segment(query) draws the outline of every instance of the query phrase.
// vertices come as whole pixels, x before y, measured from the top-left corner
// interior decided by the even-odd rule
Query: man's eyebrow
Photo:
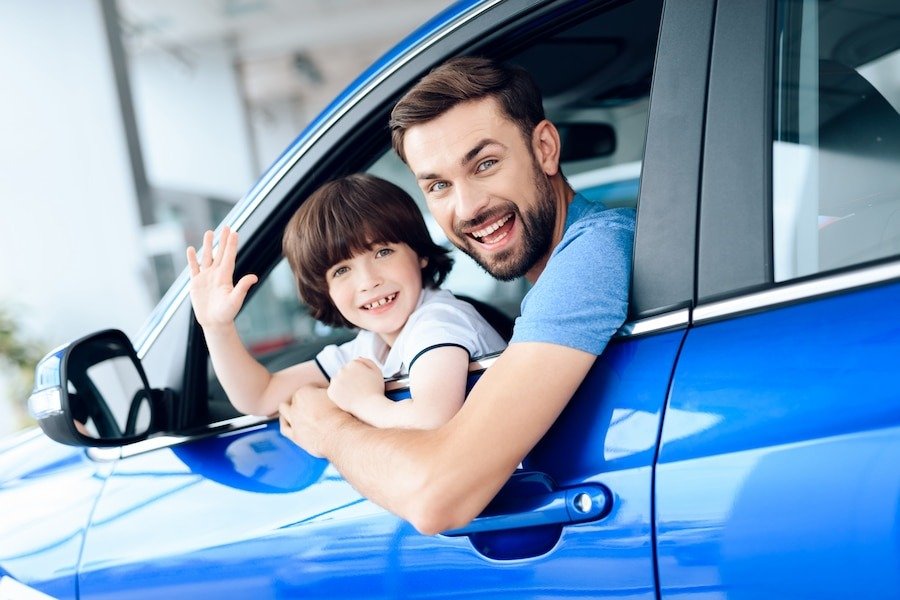
[[[487,138],[481,140],[470,150],[464,155],[460,161],[460,165],[464,166],[470,162],[484,150],[488,146],[493,145],[497,145],[502,148],[506,148],[503,144],[496,140]],[[440,174],[432,173],[418,173],[416,176],[417,180],[435,180],[441,178]]]
[[[493,139],[486,138],[481,140],[470,150],[466,153],[460,162],[460,166],[464,166],[470,162],[484,150],[484,148],[490,145],[498,145],[505,148],[501,143]]]

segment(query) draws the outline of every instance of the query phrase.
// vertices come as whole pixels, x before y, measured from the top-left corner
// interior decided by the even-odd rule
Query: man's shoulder
[[[584,212],[571,224],[565,233],[582,233],[583,231],[607,228],[612,229],[622,229],[633,232],[635,228],[636,216],[636,211],[632,208],[601,208]]]
[[[567,227],[560,242],[555,249],[548,264],[548,268],[553,265],[556,255],[563,254],[569,255],[582,254],[606,253],[612,248],[630,249],[633,242],[635,227],[635,210],[630,208],[622,208],[602,209],[583,213]]]

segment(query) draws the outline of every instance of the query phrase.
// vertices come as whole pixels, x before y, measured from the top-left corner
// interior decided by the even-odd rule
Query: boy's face
[[[435,119],[409,128],[403,139],[405,157],[425,196],[429,209],[450,240],[496,278],[508,280],[527,274],[549,251],[557,216],[554,192],[547,174],[540,167],[531,144],[527,143],[518,126],[504,115],[496,100],[489,98],[460,104]]]
[[[427,260],[421,258],[405,243],[376,243],[369,249],[331,267],[326,274],[329,296],[340,313],[357,327],[377,333],[389,346],[393,344],[417,304],[422,287],[422,270]]]

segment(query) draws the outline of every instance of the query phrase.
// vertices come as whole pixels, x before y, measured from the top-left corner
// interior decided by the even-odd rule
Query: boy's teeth
[[[380,299],[380,300],[364,305],[364,308],[368,309],[372,309],[377,307],[382,306],[394,300],[396,293]]]
[[[497,221],[493,224],[480,230],[474,232],[473,231],[471,235],[476,238],[480,238],[490,234],[497,230],[502,226],[510,219],[512,215],[510,214],[501,219]]]

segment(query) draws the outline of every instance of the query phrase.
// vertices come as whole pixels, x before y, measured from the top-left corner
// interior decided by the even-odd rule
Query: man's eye
[[[479,172],[485,171],[493,166],[497,163],[497,159],[487,159],[478,164],[476,171]]]
[[[449,184],[444,181],[437,181],[432,184],[428,189],[429,192],[435,192],[442,191],[448,188]]]
[[[390,255],[393,254],[394,250],[390,248],[380,248],[376,253],[376,258],[382,258]]]

